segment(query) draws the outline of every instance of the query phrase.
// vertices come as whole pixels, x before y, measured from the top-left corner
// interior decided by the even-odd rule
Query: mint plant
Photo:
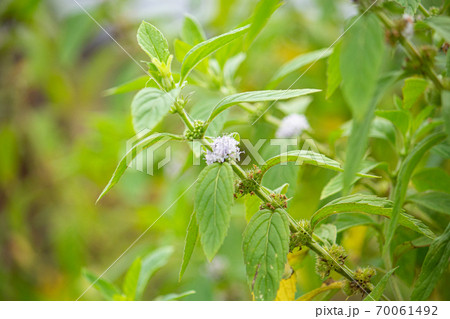
[[[279,5],[278,1],[261,0],[251,18],[240,26],[224,34],[207,39],[201,25],[191,16],[185,18],[180,39],[175,40],[173,52],[163,34],[152,24],[144,21],[138,29],[137,41],[148,56],[148,76],[108,91],[112,93],[140,89],[130,104],[136,133],[145,132],[122,159],[99,199],[115,185],[138,153],[164,139],[188,143],[195,157],[200,157],[204,166],[196,181],[194,208],[188,227],[180,275],[180,280],[185,271],[195,246],[199,241],[208,260],[212,260],[224,242],[230,223],[233,201],[245,197],[248,224],[243,234],[242,248],[249,287],[255,300],[293,299],[296,293],[286,296],[286,290],[295,278],[295,263],[301,263],[301,258],[287,258],[309,253],[316,255],[316,271],[323,280],[338,274],[340,279],[301,296],[299,300],[310,300],[327,291],[336,293],[341,288],[348,296],[361,295],[367,300],[394,299],[426,300],[447,267],[450,255],[448,218],[450,198],[449,189],[438,188],[436,181],[421,175],[421,171],[442,166],[450,156],[448,140],[450,129],[450,60],[447,54],[450,22],[447,2],[440,8],[425,9],[418,1],[358,1],[360,14],[349,22],[342,37],[331,47],[298,56],[275,71],[265,90],[240,92],[235,80],[237,69],[245,60],[245,53]],[[291,112],[282,118],[271,106],[280,102],[317,93],[322,88],[276,89],[285,77],[322,58],[328,58],[326,94],[328,98],[340,91],[352,114],[352,119],[334,140],[347,141],[345,153],[337,152],[335,143],[306,150],[292,149],[266,159],[263,164],[249,169],[240,164],[241,150],[239,132],[224,133],[229,109],[235,105],[248,115],[248,125],[260,121],[275,127],[279,138],[295,138],[303,132],[313,138],[309,124],[304,116]],[[271,168],[289,163],[317,166],[337,173],[324,188],[321,195],[322,203],[309,220],[296,220],[290,213],[286,183],[274,190],[265,186],[264,177]],[[376,229],[380,257],[376,265],[361,265],[353,270],[347,266],[347,252],[339,243],[338,234],[358,225],[368,225]],[[405,245],[412,244],[405,249],[416,249],[415,240],[428,249],[420,273],[411,288],[400,288],[400,279],[393,273],[403,264],[396,264]],[[189,102],[191,93],[203,88],[215,91],[223,97],[216,105],[201,105],[204,117],[197,116]],[[397,160],[396,166],[389,165],[380,154],[371,153],[370,142],[373,138],[386,139]],[[170,113],[178,115],[185,127],[178,133],[154,132],[156,125]],[[392,107],[386,107],[386,95],[401,84],[401,96],[391,93]],[[400,227],[409,234],[404,243],[397,234]],[[430,224],[436,213],[445,224]],[[376,282],[372,281],[378,270],[384,276]],[[396,63],[384,63],[392,55],[396,55]],[[388,297],[383,293],[389,285],[391,289]],[[447,174],[441,174],[447,184],[450,178]],[[175,67],[174,56],[181,64]]]

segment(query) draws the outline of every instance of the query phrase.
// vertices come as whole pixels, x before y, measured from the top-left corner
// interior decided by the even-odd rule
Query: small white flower
[[[414,17],[410,15],[405,13],[402,18],[403,19],[404,27],[402,31],[402,34],[405,38],[410,39],[414,34]]]
[[[296,114],[290,114],[282,119],[282,121],[276,132],[276,138],[291,138],[296,137],[302,133],[305,130],[309,129],[310,127],[309,123],[304,115]]]
[[[234,138],[230,136],[224,135],[224,136],[216,138],[211,145],[212,151],[208,150],[205,156],[206,162],[209,165],[215,162],[223,163],[226,159],[230,158],[234,160],[239,160],[241,151],[238,146],[239,142],[234,139]]]

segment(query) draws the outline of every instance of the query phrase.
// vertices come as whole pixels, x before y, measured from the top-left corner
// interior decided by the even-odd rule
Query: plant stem
[[[400,33],[399,36],[399,41],[411,59],[416,59],[423,67],[423,71],[435,85],[439,90],[442,90],[444,86],[439,78],[432,68],[428,64],[424,62],[419,52],[412,42],[406,38]],[[380,20],[388,29],[392,29],[394,27],[394,23],[390,19],[389,17],[379,10],[374,10],[374,12]]]
[[[418,7],[421,12],[422,12],[425,17],[430,17],[431,15],[425,7],[423,7],[423,5],[419,3],[419,7]]]
[[[192,122],[189,118],[188,114],[186,112],[183,107],[178,107],[177,105],[177,112],[180,116],[183,121],[189,129],[190,131],[194,131],[194,126]]]
[[[349,280],[353,282],[357,282],[354,276],[354,272],[345,265],[341,265],[333,260],[336,266],[336,271]],[[328,256],[327,252],[316,242],[311,238],[311,242],[306,245],[317,254],[325,258]],[[242,179],[247,179],[247,174],[234,160],[230,160],[230,164],[233,170],[238,177]],[[263,190],[259,184],[258,187],[255,191],[255,193],[260,199],[266,203],[277,205]],[[289,220],[291,230],[296,231],[300,231],[299,226],[295,219],[282,208],[281,208],[286,215]],[[189,122],[190,122],[185,112],[178,112],[187,126]],[[211,148],[208,142],[204,138],[200,142],[204,145],[209,149]],[[186,116],[181,116],[183,114]]]

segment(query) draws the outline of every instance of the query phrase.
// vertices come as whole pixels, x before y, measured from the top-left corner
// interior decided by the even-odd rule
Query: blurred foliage
[[[181,282],[178,276],[186,230],[193,207],[191,189],[170,207],[198,175],[199,167],[184,169],[189,150],[186,146],[173,155],[172,163],[149,176],[130,168],[118,185],[95,206],[95,201],[125,150],[126,141],[134,136],[129,105],[134,93],[104,97],[102,91],[142,75],[142,70],[96,23],[72,1],[3,0],[0,4],[0,292],[1,300],[76,300],[91,283],[81,274],[84,267],[96,274],[102,274],[143,232],[147,231],[131,249],[110,268],[103,278],[111,282],[123,282],[126,273],[138,256],[145,256],[159,246],[171,245],[175,251],[149,283],[142,300],[154,300],[157,296],[196,290],[184,300],[249,300],[251,296],[247,288],[241,248],[241,235],[245,225],[243,199],[233,207],[233,218],[225,243],[214,260],[208,264],[198,246]],[[238,88],[242,91],[255,90],[265,86],[279,67],[300,54],[328,47],[340,34],[348,14],[356,10],[346,1],[289,1],[277,11],[252,46],[237,76],[245,79]],[[126,9],[131,1],[97,1],[85,8],[137,62],[145,58],[134,38],[141,19]],[[289,181],[290,211],[295,218],[308,218],[322,203],[319,194],[335,173],[315,167],[297,168],[282,179]],[[338,90],[328,100],[324,91],[315,95],[306,111],[316,141],[325,145],[334,144],[333,136],[340,136],[342,125],[350,119],[350,112]],[[214,11],[202,23],[208,36],[226,32],[249,17],[257,1],[218,0],[214,2]],[[338,235],[338,239],[349,252],[351,265],[364,264],[380,265],[374,227],[360,226]],[[296,270],[297,297],[315,289],[323,283],[314,270],[314,259],[310,253],[299,257],[302,261]],[[314,64],[292,88],[326,88],[326,59]],[[400,255],[410,267],[396,271],[405,285],[411,285],[417,270],[415,266],[423,261],[427,249],[419,248]],[[170,35],[170,46],[180,29],[168,23],[174,21],[181,25],[182,14],[146,18]],[[374,158],[382,154],[394,168],[397,162],[390,140],[373,138],[371,142]],[[265,138],[275,130],[261,122],[254,128],[240,127],[241,138]],[[181,122],[171,115],[159,125],[162,130],[182,133]],[[400,228],[395,241],[402,243],[413,239],[410,232]],[[203,1],[188,1],[187,11],[195,16]],[[278,85],[285,88],[295,81],[299,74],[291,73]],[[445,275],[433,299],[449,298],[439,293],[449,283]],[[82,299],[102,299],[98,291],[90,288]],[[345,145],[339,140],[331,151],[333,155],[345,153]],[[192,97],[193,101],[206,99],[211,93],[205,92]],[[439,218],[448,221],[446,217],[436,216],[435,228],[443,230]],[[266,177],[269,187],[271,178],[279,173],[275,169]],[[386,99],[383,104],[388,108],[395,102]],[[401,86],[390,88],[400,94]],[[337,294],[335,299],[345,299],[345,295]],[[270,154],[268,146],[263,152]]]

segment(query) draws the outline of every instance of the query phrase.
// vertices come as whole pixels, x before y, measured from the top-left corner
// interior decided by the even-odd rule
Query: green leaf
[[[254,91],[239,93],[227,96],[220,101],[215,107],[211,113],[207,121],[211,122],[215,117],[228,108],[234,105],[241,103],[251,103],[269,101],[275,101],[291,99],[292,98],[309,94],[318,92],[321,90],[313,89],[294,89],[292,90],[274,90]]]
[[[157,84],[147,76],[145,75],[143,76],[142,76],[127,82],[121,85],[108,89],[104,91],[104,95],[107,96],[119,94],[126,93],[139,90],[149,86],[153,87],[157,87]]]
[[[318,237],[322,242],[322,243],[328,247],[336,243],[337,232],[337,228],[335,225],[331,224],[322,224],[314,230],[314,235]]]
[[[105,299],[109,300],[113,300],[114,299],[114,295],[119,295],[121,294],[120,290],[111,283],[101,278],[99,278],[94,274],[85,269],[84,268],[83,273],[84,277],[99,291]]]
[[[409,112],[405,110],[377,110],[375,114],[392,122],[399,130],[402,134],[404,136],[405,136],[409,129],[411,118],[411,116]]]
[[[436,154],[437,154],[444,159],[450,159],[450,145],[448,144],[442,143],[432,148],[432,152]]]
[[[190,15],[186,15],[183,24],[181,34],[182,39],[188,44],[192,46],[196,45],[206,40],[205,34],[200,24],[195,17],[194,17]]]
[[[156,297],[154,300],[155,301],[172,301],[181,299],[185,297],[196,293],[196,291],[192,290],[178,294],[174,293],[173,293]]]
[[[445,134],[440,132],[428,136],[414,147],[414,148],[407,156],[400,167],[396,184],[393,191],[393,198],[394,204],[392,212],[392,217],[387,229],[385,245],[383,249],[383,254],[388,253],[391,241],[393,237],[404,201],[410,178],[415,168],[427,150],[439,143],[445,138]]]
[[[292,60],[283,65],[274,75],[270,80],[269,87],[275,87],[277,83],[278,83],[289,74],[298,70],[304,66],[315,62],[321,59],[328,57],[333,51],[330,47],[325,49],[321,49],[316,51],[309,52],[305,54],[301,54]]]
[[[287,256],[289,249],[289,228],[287,218],[283,212],[279,210],[261,210],[254,215],[247,226],[243,236],[243,245],[244,261],[246,266],[247,280],[256,300],[272,300],[276,297],[280,282],[282,278],[287,260]]]
[[[174,103],[176,98],[179,93],[180,89],[175,89],[169,92],[165,92],[155,88],[144,88],[136,94],[132,102],[131,109],[134,129],[136,133],[138,133],[145,129],[152,130],[168,113],[172,104]]]
[[[182,41],[178,39],[175,39],[174,44],[175,55],[176,59],[180,62],[182,62],[187,53],[192,49],[191,45]],[[208,59],[203,59],[197,66],[197,70],[203,73],[208,73]]]
[[[432,16],[434,17],[427,18],[425,21],[428,25],[436,31],[441,37],[445,39],[446,42],[450,42],[450,17],[446,16]]]
[[[247,195],[244,202],[245,208],[245,217],[247,222],[249,222],[255,213],[259,211],[259,208],[262,203],[262,201],[258,196],[254,195]]]
[[[405,13],[412,15],[414,15],[420,3],[420,0],[393,0],[395,1],[405,8]]]
[[[311,227],[314,229],[320,221],[332,215],[343,212],[350,213],[354,212],[383,216],[388,218],[392,218],[392,202],[386,199],[371,195],[354,194],[354,195],[345,196],[330,202],[315,212],[311,218]],[[409,215],[400,212],[399,219],[399,224],[417,232],[430,238],[434,238],[434,235],[425,224]]]
[[[229,226],[234,189],[233,184],[233,172],[231,166],[226,163],[214,163],[204,168],[200,174],[197,182],[195,198],[195,207],[196,217],[199,228],[200,238],[206,257],[211,261],[222,244],[226,235]]]
[[[377,301],[381,298],[387,284],[391,276],[398,267],[397,267],[393,269],[392,269],[385,274],[378,283],[372,291],[364,300],[365,301]]]
[[[326,98],[331,97],[334,92],[339,86],[342,80],[340,68],[341,41],[335,45],[335,46],[331,54],[328,59],[327,68],[327,85]]]
[[[225,81],[231,85],[233,84],[233,79],[234,79],[239,68],[243,61],[245,60],[246,56],[244,53],[240,53],[230,58],[226,61],[224,66],[223,69],[223,76]]]
[[[343,174],[339,174],[330,179],[330,180],[325,186],[322,190],[321,194],[320,199],[324,199],[341,191],[343,187]],[[364,174],[367,173],[375,168],[379,166],[385,165],[385,163],[384,163],[363,162],[362,167],[361,171],[360,169],[360,174]],[[355,176],[353,181],[351,185],[352,185],[358,181],[361,177],[361,176],[356,175],[358,176]]]
[[[450,91],[446,91],[444,89],[441,94],[442,106],[442,115],[444,122],[445,129],[447,136],[447,140],[450,140]],[[450,54],[447,55],[450,56]]]
[[[194,69],[197,64],[220,48],[224,46],[234,40],[244,35],[248,30],[249,26],[245,26],[221,35],[207,40],[196,45],[188,52],[184,58],[181,68],[181,83],[183,83],[190,72]]]
[[[167,40],[161,32],[154,26],[147,22],[143,21],[140,26],[137,33],[137,39],[138,43],[143,50],[152,58],[154,58],[161,62],[167,63],[170,55],[168,44]]]
[[[128,166],[139,153],[151,146],[162,140],[182,140],[183,137],[167,133],[154,133],[156,134],[149,135],[147,134],[137,140],[137,141],[130,150],[129,149],[123,158],[122,158],[108,183],[105,187],[102,192],[99,196],[96,202],[97,202],[118,182],[124,173]]]
[[[450,193],[450,177],[448,173],[444,170],[438,167],[433,167],[431,168],[427,168],[423,169],[414,175],[412,179],[413,183],[415,187],[419,192],[423,192],[428,190],[432,190],[437,191]]]
[[[141,270],[141,266],[142,262],[140,258],[137,258],[132,264],[126,274],[124,280],[122,289],[124,293],[128,300],[132,301],[135,300],[136,295],[137,283],[138,285],[139,275]]]
[[[198,226],[196,220],[195,212],[193,212],[191,216],[187,231],[185,242],[184,250],[183,254],[182,263],[179,275],[179,281],[181,281],[181,279],[188,265],[196,244],[198,236]]]
[[[407,200],[408,202],[412,202],[419,205],[444,214],[450,214],[450,194],[448,193],[432,191],[428,191],[430,192],[418,193],[408,197]]]
[[[344,167],[343,182],[343,193],[348,194],[351,185],[354,179],[354,177],[367,149],[369,134],[372,128],[372,124],[374,116],[374,112],[379,99],[381,98],[385,91],[393,85],[400,76],[401,72],[391,72],[380,78],[369,109],[362,119],[354,119],[348,143]]]
[[[376,222],[369,216],[365,214],[357,213],[340,213],[333,221],[333,223],[336,227],[338,233],[339,233],[348,229],[356,226],[367,225],[376,225]]]
[[[312,151],[306,150],[294,150],[273,157],[267,160],[261,168],[261,174],[263,175],[271,168],[276,165],[285,163],[290,162],[294,162],[298,165],[307,164],[313,165],[329,169],[342,172],[343,170],[338,162],[327,157],[323,155]],[[368,177],[375,177],[377,176],[361,173],[360,172],[359,176]]]
[[[428,251],[423,264],[421,272],[416,282],[411,296],[411,300],[427,300],[437,283],[448,266],[450,258],[450,224],[448,224],[443,234],[434,240]]]
[[[383,30],[375,15],[369,13],[361,17],[348,31],[343,38],[340,59],[340,69],[342,77],[342,93],[350,107],[354,118],[358,119],[362,119],[367,112],[375,90],[384,53],[384,35]]]
[[[403,97],[403,108],[410,109],[417,101],[424,92],[428,85],[428,83],[425,79],[416,77],[412,77],[405,80],[405,83],[402,89]]]
[[[251,18],[251,22],[247,37],[246,38],[246,43],[247,49],[267,23],[271,16],[282,3],[278,0],[260,0],[257,4],[255,8],[254,12]]]
[[[168,261],[174,250],[172,246],[165,246],[153,251],[148,254],[142,259],[141,268],[139,275],[136,291],[136,300],[140,300],[146,287],[149,280],[155,272],[167,264]]]

